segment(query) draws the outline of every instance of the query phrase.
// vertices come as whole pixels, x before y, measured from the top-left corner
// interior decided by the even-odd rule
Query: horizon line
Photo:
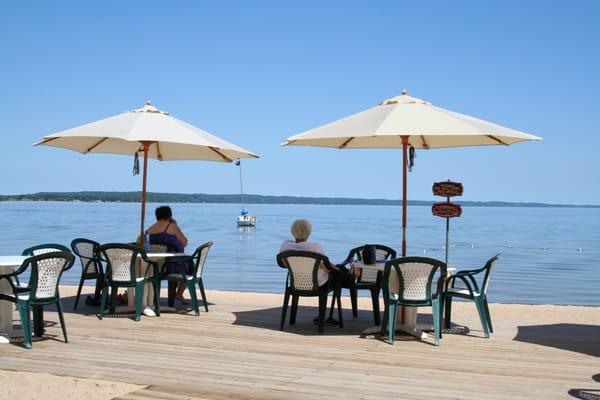
[[[98,191],[88,190],[83,191],[38,192],[25,194],[0,194],[0,201],[74,201],[91,202],[95,201],[118,202],[136,202],[135,200],[119,199],[106,199],[106,194],[112,197],[122,195],[141,195],[141,191]],[[342,197],[327,197],[284,195],[244,194],[247,204],[264,204],[265,200],[271,204],[288,204],[294,200],[299,201],[303,204],[314,204],[361,205],[401,205],[402,199]],[[498,206],[545,207],[576,208],[600,208],[600,204],[572,204],[523,201],[485,200],[465,200],[461,201],[457,198],[453,198],[454,202],[461,203],[466,206]],[[189,201],[194,197],[205,197],[209,199],[219,197],[227,197],[225,203],[239,203],[241,199],[240,193],[221,194],[197,193],[151,192],[147,192],[147,196],[183,196],[185,199],[169,199],[168,201],[179,203],[218,203],[218,201]],[[407,204],[418,205],[427,205],[444,201],[442,197],[438,199],[426,200],[407,200]],[[67,199],[38,199],[43,196],[74,197]],[[76,195],[89,195],[90,199],[77,199]],[[262,198],[264,201],[255,201]],[[153,202],[152,198],[146,201]],[[277,202],[284,199],[287,201]]]

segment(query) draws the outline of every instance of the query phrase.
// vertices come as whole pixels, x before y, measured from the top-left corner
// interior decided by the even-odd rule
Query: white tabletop
[[[14,255],[10,256],[0,256],[0,267],[9,267],[20,266],[23,262],[23,261],[29,257],[25,256],[17,255]]]
[[[147,257],[151,259],[160,259],[169,257],[184,256],[187,254],[183,253],[146,253]],[[141,257],[140,253],[139,255],[138,253],[138,257]]]

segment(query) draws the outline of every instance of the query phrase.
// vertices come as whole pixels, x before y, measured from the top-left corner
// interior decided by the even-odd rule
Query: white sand
[[[64,377],[43,373],[19,372],[0,370],[0,386],[1,390],[0,397],[4,399],[33,400],[43,399],[48,400],[68,400],[72,399],[83,400],[108,400],[143,388],[143,386],[111,381],[85,379],[69,377]]]

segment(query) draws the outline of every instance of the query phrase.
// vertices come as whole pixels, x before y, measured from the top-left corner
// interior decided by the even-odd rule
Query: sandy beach
[[[312,321],[317,303],[308,299],[300,301],[297,324],[278,331],[282,295],[212,291],[207,292],[211,310],[197,318],[184,310],[163,313],[160,318],[143,318],[138,324],[127,316],[97,320],[94,308],[85,306],[72,313],[74,286],[63,286],[62,290],[70,341],[64,344],[57,316],[51,309],[45,313],[46,335],[34,341],[32,350],[24,350],[19,343],[0,345],[0,385],[6,398],[35,399],[113,399],[233,399],[320,398],[324,397],[377,398],[394,393],[404,398],[424,397],[473,399],[488,398],[563,398],[575,390],[600,388],[597,378],[600,353],[600,307],[491,304],[495,332],[489,340],[483,337],[474,306],[469,303],[456,303],[453,318],[454,328],[445,334],[440,347],[432,347],[430,339],[422,341],[402,336],[393,346],[374,338],[359,339],[361,331],[373,323],[369,298],[359,298],[360,317],[352,319],[348,297],[344,298],[345,328],[327,327],[324,335],[318,335]],[[431,320],[427,309],[420,309],[419,322]]]

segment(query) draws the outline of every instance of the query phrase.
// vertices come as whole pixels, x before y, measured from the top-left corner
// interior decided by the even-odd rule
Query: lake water
[[[462,270],[482,267],[486,260],[497,253],[502,253],[492,278],[489,294],[491,302],[600,305],[600,209],[464,207],[462,217],[451,220],[449,264]],[[239,212],[239,206],[230,204],[172,204],[174,216],[190,241],[189,250],[206,241],[214,241],[204,272],[205,287],[213,289],[283,293],[286,272],[276,265],[275,256],[282,242],[290,238],[289,227],[294,218],[307,218],[314,224],[311,240],[320,242],[333,262],[342,261],[352,247],[368,243],[382,243],[401,251],[401,208],[393,206],[255,205],[248,207],[258,220],[256,228],[243,230],[236,227],[234,218]],[[4,223],[0,243],[0,255],[20,254],[24,248],[41,243],[54,242],[68,245],[75,237],[86,237],[101,242],[135,242],[139,228],[139,205],[131,203],[21,202],[0,202],[0,214]],[[431,215],[430,207],[414,206],[408,208],[408,254],[444,259],[445,220]],[[79,281],[81,266],[77,265],[63,276],[63,283],[75,284]],[[149,222],[154,220],[153,211],[157,204],[148,204]]]

